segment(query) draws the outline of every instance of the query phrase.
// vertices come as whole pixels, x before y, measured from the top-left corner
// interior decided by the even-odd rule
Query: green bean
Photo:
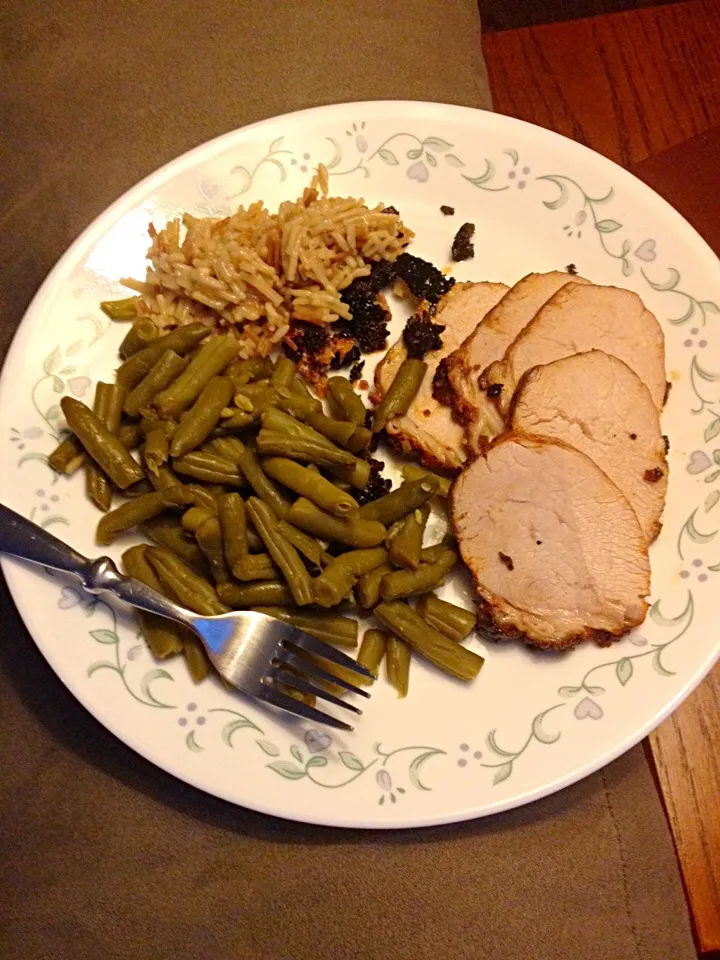
[[[330,449],[337,449],[335,444],[312,427],[293,416],[274,406],[270,406],[263,412],[262,419],[263,428],[270,432],[284,434],[292,438],[302,438]],[[345,459],[339,462],[350,462]],[[283,402],[281,397],[278,403]]]
[[[375,608],[375,615],[391,630],[416,650],[437,666],[462,680],[470,680],[475,678],[484,662],[483,658],[430,627],[408,604],[401,601],[384,601]]]
[[[372,438],[372,431],[362,426],[358,426],[345,445],[350,452],[357,453],[367,448]]]
[[[238,493],[228,493],[219,498],[219,516],[222,533],[224,554],[228,568],[232,571],[236,563],[249,553],[247,539],[247,522],[245,504]]]
[[[379,520],[387,526],[401,519],[422,506],[434,496],[437,490],[437,481],[431,478],[414,481],[406,481],[394,490],[375,500],[363,505],[360,509],[360,517],[364,519]]]
[[[313,602],[314,597],[311,579],[296,549],[280,531],[278,519],[269,505],[256,497],[250,497],[247,502],[247,511],[255,529],[263,541],[273,561],[279,568],[287,581],[297,605],[302,606]]]
[[[195,533],[202,525],[206,521],[214,518],[217,515],[204,507],[198,506],[193,506],[184,512],[181,519],[181,525],[183,529],[190,533]]]
[[[207,452],[195,450],[173,460],[173,468],[179,473],[207,483],[218,483],[231,486],[242,487],[245,481],[237,466],[229,460]]]
[[[332,560],[318,577],[312,582],[316,601],[323,607],[331,607],[337,605],[351,590],[360,577],[387,562],[389,553],[382,547],[377,547],[347,552]]]
[[[178,479],[173,471],[166,463],[157,467],[156,471],[149,471],[147,477],[155,490],[162,491],[170,501],[178,505],[190,505],[196,502],[196,495]]]
[[[317,698],[314,694],[310,694],[292,687],[287,684],[275,680],[273,686],[280,692],[308,706],[313,707],[317,704]]]
[[[327,468],[329,472],[338,479],[349,484],[359,490],[365,490],[369,482],[371,470],[370,465],[365,459],[354,458],[353,464],[349,465],[330,464]]]
[[[48,464],[55,472],[70,475],[82,466],[86,459],[83,448],[77,439],[72,434],[63,439],[55,449],[48,457]]]
[[[164,350],[155,361],[149,370],[128,394],[124,404],[124,411],[128,416],[135,417],[150,404],[154,397],[169,385],[181,374],[188,364],[188,360],[172,350]]]
[[[134,296],[122,299],[100,302],[100,308],[111,320],[116,321],[127,320],[136,316],[137,312],[137,307],[141,300],[139,296]]]
[[[417,611],[426,622],[435,629],[440,631],[451,639],[459,642],[467,638],[477,625],[477,617],[473,612],[443,600],[431,593],[427,593],[420,598],[416,607]]]
[[[277,431],[271,431],[264,427],[260,431],[258,437],[258,450],[263,457],[270,456],[279,456],[312,463],[325,467],[330,467],[334,465],[351,466],[355,458],[348,452],[337,447],[331,447],[308,438],[291,436]]]
[[[384,429],[388,420],[397,415],[406,414],[421,385],[427,370],[427,365],[423,360],[405,358],[402,362],[392,382],[375,413],[372,432],[376,433]]]
[[[361,607],[367,610],[374,608],[380,601],[380,585],[383,577],[388,573],[392,572],[393,568],[388,562],[363,575],[358,581],[355,588],[355,595],[358,602]]]
[[[245,448],[239,459],[240,468],[258,497],[270,506],[278,518],[282,519],[287,513],[290,508],[290,503],[282,494],[273,481],[266,474],[256,453],[249,448]]]
[[[447,546],[446,542],[442,542],[428,547],[424,547],[421,552],[421,562],[427,564],[431,564],[439,562],[444,557]]]
[[[194,483],[188,483],[185,488],[190,496],[192,501],[195,505],[203,508],[216,516],[219,512],[219,500],[223,492],[216,492],[209,487]]]
[[[215,585],[230,581],[230,573],[226,564],[225,560],[221,527],[219,519],[214,516],[209,518],[195,530],[195,535],[197,543],[207,558]]]
[[[248,526],[247,533],[247,537],[248,547],[251,554],[264,552],[264,543],[252,527]]]
[[[102,512],[108,511],[112,502],[112,491],[110,482],[104,472],[91,460],[85,460],[85,488],[88,499]],[[109,422],[110,415],[111,385],[98,381],[95,392],[93,411],[100,421],[110,430],[114,433],[119,425],[119,416],[118,423],[113,426]]]
[[[256,612],[265,614],[290,624],[300,630],[318,639],[332,644],[339,647],[352,648],[357,646],[358,638],[358,624],[357,620],[325,611],[317,612],[291,610],[278,606],[257,606]]]
[[[138,352],[128,359],[118,368],[116,376],[117,381],[130,390],[138,384],[150,371],[162,354],[169,350],[183,356],[188,353],[202,340],[208,335],[208,327],[200,322],[179,327]]]
[[[210,672],[212,666],[202,643],[193,633],[188,633],[185,638],[184,645],[184,654],[190,676],[195,683],[199,683],[206,679]]]
[[[153,404],[160,414],[165,417],[178,415],[193,404],[207,383],[224,369],[237,355],[240,348],[238,340],[229,335],[211,337],[200,349],[198,353],[175,381],[154,397]]]
[[[135,423],[121,423],[118,429],[117,434],[119,441],[129,450],[135,449],[139,446],[141,439],[139,425]]]
[[[410,570],[415,570],[420,566],[422,545],[425,529],[430,512],[430,507],[427,503],[394,524],[389,531],[388,538],[390,557],[394,564]]]
[[[297,366],[288,357],[280,356],[276,361],[274,370],[271,377],[271,385],[277,389],[282,387],[289,388],[297,374]]]
[[[223,538],[226,561],[231,570],[239,559],[248,552],[255,553],[264,550],[264,544],[255,531],[247,526],[246,510],[244,501],[237,493],[222,494],[218,501],[220,520],[223,531]]]
[[[143,479],[133,484],[123,491],[123,495],[128,498],[135,498],[153,492],[154,488],[147,478],[143,478]]]
[[[87,453],[119,488],[123,489],[143,478],[143,472],[140,466],[131,456],[123,445],[85,404],[71,397],[64,397],[61,401],[61,407],[69,427],[81,442]]]
[[[442,584],[445,578],[457,561],[457,553],[445,547],[443,555],[434,563],[423,563],[415,570],[397,570],[385,575],[381,582],[381,597],[385,600],[394,600],[399,598],[412,596],[429,591]]]
[[[119,430],[123,409],[124,391],[120,385],[116,383],[98,383],[97,388],[102,388],[101,392],[105,395],[104,406],[106,413],[104,422],[111,433],[116,434]]]
[[[320,474],[307,468],[292,460],[284,458],[265,458],[262,463],[263,470],[271,477],[279,481],[299,495],[307,498],[321,508],[334,515],[342,517],[357,513],[358,505],[354,498],[338,489],[334,484],[327,480]]]
[[[282,520],[279,526],[280,531],[301,554],[316,565],[320,565],[324,550],[322,542],[307,534],[301,530]]]
[[[278,395],[275,404],[279,410],[296,419],[303,420],[307,417],[315,413],[322,413],[322,405],[320,401],[308,394],[299,394],[295,392],[291,392],[290,396],[286,396]]]
[[[323,412],[310,414],[306,419],[307,424],[334,443],[342,446],[346,446],[355,433],[357,428],[355,424],[349,421],[339,420],[326,416]]]
[[[279,569],[272,561],[271,557],[267,553],[252,554],[248,553],[239,558],[232,568],[233,577],[243,582],[276,580],[280,575]]]
[[[344,419],[352,422],[357,426],[362,426],[365,422],[366,410],[362,398],[357,394],[352,385],[345,377],[335,376],[328,379],[327,385],[328,389],[328,399],[331,412],[336,419]]]
[[[212,435],[223,435],[227,433],[242,432],[255,423],[259,421],[260,416],[259,413],[249,413],[239,409],[230,416],[222,418],[218,423]]]
[[[307,397],[312,397],[312,394],[307,385],[302,379],[298,377],[293,382],[291,385],[291,391],[297,395]]]
[[[354,517],[342,519],[327,513],[305,498],[301,497],[296,500],[284,518],[287,522],[319,538],[345,544],[352,547],[365,548],[377,546],[383,542],[387,533],[386,528],[378,521],[369,521]]]
[[[178,457],[200,446],[210,434],[220,419],[220,414],[230,401],[232,393],[232,383],[228,378],[217,376],[209,380],[205,385],[189,411],[185,414],[173,436],[169,451],[173,457]]]
[[[146,554],[148,560],[161,582],[179,603],[201,616],[211,616],[228,612],[229,608],[220,602],[214,587],[171,551],[162,547],[149,547]]]
[[[146,406],[141,412],[140,418],[138,426],[141,437],[146,438],[151,431],[157,429],[166,429],[170,431],[174,422],[163,420],[155,411]]]
[[[277,606],[286,607],[294,605],[292,593],[287,585],[279,581],[265,581],[240,585],[231,582],[218,585],[217,589],[220,600],[227,605],[235,609],[252,609],[259,606]]]
[[[161,427],[153,429],[147,436],[143,453],[143,457],[146,468],[151,474],[158,476],[159,468],[167,462],[169,455],[169,442],[167,431]]]
[[[121,359],[125,360],[153,342],[160,336],[160,331],[157,325],[149,318],[140,318],[135,321],[121,343],[118,352]]]
[[[443,498],[448,496],[453,482],[451,478],[441,476],[431,471],[416,464],[409,463],[402,466],[402,474],[405,481],[413,481],[433,478],[437,480],[438,486],[436,495]]]
[[[253,415],[260,418],[266,411],[274,407],[279,398],[278,392],[273,387],[268,386],[263,392],[252,398],[253,408]]]
[[[234,437],[223,437],[213,439],[207,446],[210,451],[230,461],[239,468],[240,460],[246,448],[244,443],[238,438]]]
[[[387,679],[397,691],[399,698],[405,698],[408,692],[411,657],[411,649],[407,641],[391,635],[388,637],[385,655]]]
[[[367,629],[364,634],[356,659],[358,663],[368,669],[376,679],[378,678],[380,665],[385,655],[388,638],[388,634],[383,631],[375,629]],[[359,675],[356,682],[365,685],[373,682]]]
[[[142,524],[141,530],[152,540],[160,546],[170,550],[201,574],[210,573],[206,558],[194,540],[190,540],[181,526],[175,518],[161,514]]]
[[[135,615],[144,637],[153,655],[161,659],[182,652],[184,637],[188,631],[178,623],[144,611],[136,610]],[[128,549],[122,555],[123,570],[128,575],[163,594],[163,589],[157,576],[147,560],[146,555],[147,546],[143,544]]]
[[[267,389],[270,384],[269,380],[265,379],[237,386],[234,385],[235,394],[236,398],[241,397],[251,402],[259,397],[264,395]]]
[[[163,492],[152,491],[126,502],[101,518],[97,526],[96,539],[97,543],[104,545],[110,544],[121,535],[131,529],[142,524],[161,513],[167,506],[166,498]]]
[[[233,360],[226,369],[226,375],[230,377],[237,386],[261,379],[271,377],[273,370],[272,361],[267,357],[263,358],[256,358]]]

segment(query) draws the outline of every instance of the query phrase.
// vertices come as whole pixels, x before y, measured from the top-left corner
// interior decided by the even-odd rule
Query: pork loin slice
[[[501,359],[512,342],[552,295],[569,282],[590,283],[564,272],[554,271],[543,274],[531,273],[513,286],[493,309],[489,311],[471,334],[447,360],[448,379],[455,396],[455,406],[461,420],[465,422],[465,441],[468,452],[472,455],[479,452],[487,440],[502,432],[505,424],[495,405],[478,385],[478,375],[492,363]]]
[[[489,366],[479,377],[480,388],[487,390],[494,385],[501,391],[494,399],[501,415],[506,418],[512,397],[519,381],[526,371],[535,366],[546,364],[570,355],[597,349],[623,360],[647,386],[657,411],[661,411],[665,399],[666,385],[663,333],[654,315],[646,308],[638,295],[628,290],[609,286],[582,285],[573,282],[565,285],[548,301],[508,348],[503,359]]]
[[[433,380],[439,363],[456,349],[484,316],[508,290],[507,285],[496,283],[457,283],[439,302],[433,320],[446,328],[442,335],[443,344],[441,349],[427,353],[424,358],[428,366],[423,382],[407,414],[390,420],[387,425],[387,432],[407,452],[416,451],[425,464],[435,469],[457,471],[467,459],[463,442],[464,427],[454,419],[452,408],[438,402],[433,395]],[[389,387],[407,352],[401,337],[389,350],[376,369],[373,400],[378,403]]]
[[[512,400],[508,428],[514,432],[537,435],[562,441],[589,456],[619,488],[629,501],[637,516],[646,542],[651,543],[659,532],[667,485],[666,449],[658,414],[647,387],[624,362],[603,352],[597,350],[571,356],[530,370],[523,376]]]
[[[451,514],[462,557],[472,573],[480,600],[480,614],[495,627],[500,638],[519,639],[544,648],[565,649],[591,638],[604,645],[644,621],[650,584],[650,570],[645,539],[634,511],[620,490],[586,455],[558,442],[521,434],[505,434],[465,469],[451,489]]]

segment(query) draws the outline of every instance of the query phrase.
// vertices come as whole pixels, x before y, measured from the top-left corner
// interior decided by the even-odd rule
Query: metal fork
[[[137,580],[120,574],[112,559],[105,556],[91,561],[45,530],[0,503],[0,552],[78,576],[85,590],[92,594],[107,592],[140,609],[177,621],[193,630],[201,640],[217,672],[238,690],[259,700],[301,717],[344,730],[353,730],[349,724],[291,697],[276,685],[283,684],[315,696],[359,715],[363,711],[319,686],[312,681],[327,681],[352,693],[369,698],[368,692],[322,668],[310,657],[317,656],[366,678],[373,678],[366,669],[339,650],[283,622],[253,611],[238,611],[211,617],[199,616],[184,608]]]

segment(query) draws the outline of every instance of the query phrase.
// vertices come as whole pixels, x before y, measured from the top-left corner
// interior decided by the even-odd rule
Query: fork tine
[[[362,714],[362,710],[352,704],[346,702],[328,691],[316,686],[300,675],[281,666],[277,668],[274,675],[275,679],[302,692],[313,695],[319,698],[326,700],[335,705],[346,709],[359,715]]]
[[[349,692],[369,698],[369,692],[352,684],[346,680],[324,669],[315,662],[299,655],[291,649],[286,647],[279,658],[282,663],[300,670],[318,679],[326,681],[343,688]]]
[[[315,654],[366,677],[371,680],[376,680],[366,668],[350,657],[329,644],[292,627],[293,632],[292,637],[287,640],[302,649]]]
[[[353,731],[353,727],[343,721],[307,705],[296,699],[271,686],[264,686],[263,690],[255,695],[260,699],[289,712],[316,722],[347,731]]]

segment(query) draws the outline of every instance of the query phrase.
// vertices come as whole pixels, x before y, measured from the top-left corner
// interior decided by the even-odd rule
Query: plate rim
[[[48,272],[27,306],[11,340],[0,374],[0,409],[4,404],[11,380],[10,370],[15,366],[29,335],[26,319],[41,308],[41,304],[54,295],[65,267],[90,249],[103,233],[144,195],[166,180],[170,174],[200,163],[208,156],[214,156],[237,138],[286,120],[296,123],[364,107],[376,117],[395,115],[401,109],[405,116],[426,119],[435,112],[443,113],[441,119],[454,119],[466,126],[477,125],[479,121],[512,135],[524,131],[541,144],[565,141],[565,148],[586,156],[597,166],[598,161],[629,187],[645,195],[708,259],[708,266],[720,273],[720,259],[700,234],[667,200],[633,174],[609,158],[570,138],[532,123],[478,108],[419,100],[360,100],[318,106],[262,119],[199,143],[163,164],[132,185],[96,215],[74,239]],[[325,814],[315,817],[311,812],[294,815],[292,807],[281,808],[271,800],[263,803],[241,800],[206,785],[186,771],[178,772],[173,757],[157,757],[131,734],[117,732],[103,720],[64,676],[62,665],[37,639],[43,632],[35,622],[35,611],[20,609],[21,577],[18,573],[26,564],[1,556],[0,563],[15,606],[35,645],[57,677],[85,710],[113,736],[155,766],[204,793],[240,807],[291,821],[336,828],[383,830],[413,829],[477,819],[529,804],[573,784],[601,769],[637,744],[672,714],[706,677],[720,659],[720,642],[681,689],[665,705],[634,733],[574,770],[522,795],[488,804],[481,811],[474,807],[446,815],[414,815],[412,819],[381,821],[359,818],[330,817]]]

